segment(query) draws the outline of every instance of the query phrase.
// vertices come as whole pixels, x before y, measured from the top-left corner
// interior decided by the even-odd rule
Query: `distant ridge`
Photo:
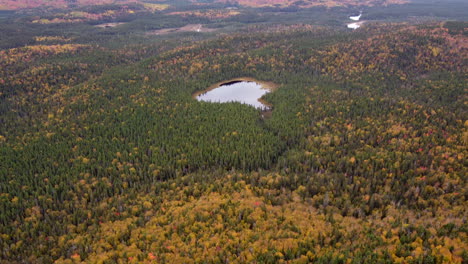
[[[217,2],[228,3],[236,3],[243,6],[254,7],[287,7],[294,6],[303,7],[324,6],[328,7],[349,6],[383,6],[395,4],[404,4],[410,1],[404,0],[326,0],[322,1],[310,0],[304,0],[300,1],[294,0],[234,0],[217,0]]]
[[[118,4],[125,3],[135,3],[140,1],[132,0],[0,0],[0,10],[16,10],[30,8],[50,7],[61,8],[66,8],[76,6],[101,5],[106,4],[120,3]]]
[[[326,0],[322,1],[308,0],[296,1],[298,0],[215,0],[219,3],[228,3],[251,7],[279,7],[283,8],[292,6],[301,7],[326,6],[326,7],[349,6],[365,6],[386,5],[407,3],[407,0]],[[50,7],[61,8],[65,8],[77,6],[97,5],[119,3],[144,3],[140,0],[0,0],[0,10],[16,10],[30,8]],[[202,4],[204,2],[197,0],[192,0],[189,2]]]

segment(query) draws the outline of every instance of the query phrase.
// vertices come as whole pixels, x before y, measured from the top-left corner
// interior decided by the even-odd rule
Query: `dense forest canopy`
[[[101,5],[88,5],[88,1],[56,1],[57,6],[0,13],[0,263],[468,263],[467,223],[468,127],[467,94],[468,4],[460,1],[368,1],[355,7],[356,1],[322,1],[325,6],[315,6],[316,1],[256,1],[202,1],[113,2],[104,0]],[[226,103],[198,102],[192,95],[217,83],[244,77],[276,84],[276,90],[261,97],[272,108],[266,111],[236,102]],[[43,1],[0,1],[0,10],[14,2],[16,8],[43,6]],[[358,30],[345,28],[361,10],[362,16]]]

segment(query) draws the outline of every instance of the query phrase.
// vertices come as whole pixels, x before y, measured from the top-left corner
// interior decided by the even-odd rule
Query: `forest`
[[[417,11],[418,2],[401,6],[368,6],[368,20],[357,30],[346,29],[347,15],[356,11],[355,7],[313,7],[292,11],[289,7],[224,9],[230,4],[214,3],[203,5],[159,2],[144,5],[139,3],[29,10],[0,17],[0,263],[468,263],[467,223],[468,127],[467,91],[468,29],[466,14],[446,8],[434,20],[424,17],[425,9]],[[272,107],[268,115],[246,104],[198,102],[192,95],[216,83],[245,76],[277,85],[277,89],[261,98]],[[154,31],[181,27],[196,23],[213,30],[204,32],[174,31],[158,36]],[[406,8],[422,19],[412,20],[394,13]]]

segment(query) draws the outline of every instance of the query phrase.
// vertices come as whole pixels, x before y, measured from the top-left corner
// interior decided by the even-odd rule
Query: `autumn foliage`
[[[52,35],[52,26],[34,37],[32,44],[0,50],[0,263],[466,263],[468,257],[466,216],[468,131],[466,105],[466,35],[452,24],[436,23],[421,25],[370,23],[353,33],[332,27],[303,25],[251,25],[236,33],[215,35],[204,38],[188,32],[160,39],[134,33],[128,36],[93,28],[99,35],[77,37],[77,32]],[[207,103],[194,100],[192,94],[219,82],[245,76],[278,84],[278,89],[262,98],[273,107],[269,113],[238,103]]]

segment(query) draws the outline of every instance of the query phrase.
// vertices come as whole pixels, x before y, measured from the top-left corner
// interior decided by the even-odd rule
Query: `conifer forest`
[[[0,264],[14,263],[95,264],[128,263],[331,263],[335,264],[386,263],[431,264],[468,263],[468,2],[459,0],[332,0],[314,1],[174,0],[100,1],[74,0],[46,1],[0,0]],[[268,107],[262,109],[238,102],[223,103],[198,101],[195,94],[208,93],[211,86],[234,80],[254,80],[271,88],[260,100]]]

